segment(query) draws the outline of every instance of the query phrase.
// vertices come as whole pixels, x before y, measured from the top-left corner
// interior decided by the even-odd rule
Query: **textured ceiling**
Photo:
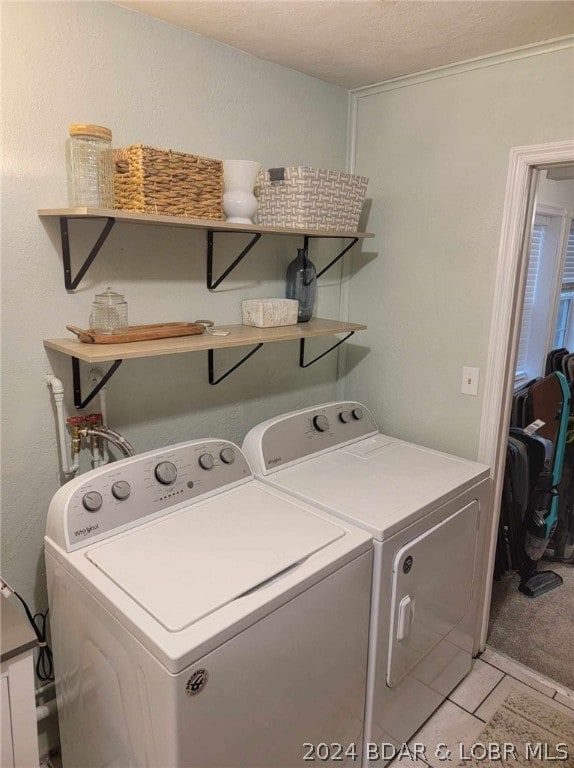
[[[260,58],[274,62],[350,89],[512,48],[574,34],[574,2],[570,0],[186,0],[125,0],[118,4],[227,44]]]

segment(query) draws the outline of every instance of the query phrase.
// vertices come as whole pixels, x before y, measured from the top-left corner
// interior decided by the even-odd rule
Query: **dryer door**
[[[387,672],[387,685],[394,687],[466,616],[471,600],[478,533],[479,503],[474,501],[399,549],[395,555],[393,565],[392,607]]]

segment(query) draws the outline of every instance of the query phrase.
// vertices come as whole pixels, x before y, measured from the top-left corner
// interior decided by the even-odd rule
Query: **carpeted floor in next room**
[[[519,577],[514,573],[493,585],[488,642],[489,646],[502,652],[519,662],[569,688],[574,689],[574,569],[574,565],[540,561],[539,570],[552,570],[562,576],[564,583],[560,587],[531,600],[517,591]]]

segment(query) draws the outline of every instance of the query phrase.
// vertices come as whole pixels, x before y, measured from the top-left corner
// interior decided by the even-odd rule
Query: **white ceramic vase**
[[[223,160],[224,185],[223,206],[227,222],[234,223],[252,224],[257,208],[257,200],[253,192],[257,175],[261,167],[260,162],[245,160]]]

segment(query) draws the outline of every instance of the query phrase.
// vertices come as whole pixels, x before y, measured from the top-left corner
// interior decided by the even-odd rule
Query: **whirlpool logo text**
[[[99,528],[99,524],[94,524],[74,531],[74,536],[76,537],[85,536],[98,529]]]

